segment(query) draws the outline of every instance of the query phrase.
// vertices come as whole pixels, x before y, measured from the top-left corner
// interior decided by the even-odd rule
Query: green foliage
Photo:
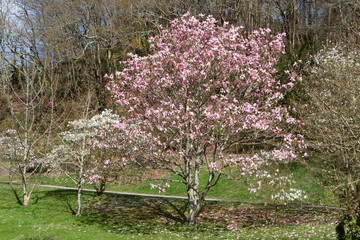
[[[336,227],[337,239],[342,240],[350,239],[355,240],[360,239],[360,206],[358,193],[354,191],[349,191],[339,195],[345,208],[340,219],[338,224]]]

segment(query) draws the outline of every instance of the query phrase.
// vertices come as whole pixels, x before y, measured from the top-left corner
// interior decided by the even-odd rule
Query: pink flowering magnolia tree
[[[255,31],[247,38],[242,35],[242,27],[226,26],[218,26],[214,17],[199,15],[200,20],[186,14],[180,19],[173,20],[170,27],[162,30],[160,35],[150,39],[152,54],[143,58],[133,54],[129,60],[122,62],[123,70],[111,76],[108,87],[127,123],[136,123],[142,133],[141,139],[146,139],[147,148],[142,148],[142,156],[160,168],[168,170],[182,178],[188,193],[188,221],[190,225],[196,224],[196,218],[204,202],[206,194],[219,180],[224,167],[235,166],[239,168],[239,174],[247,176],[260,173],[258,155],[230,155],[225,152],[235,145],[257,145],[266,144],[272,147],[272,159],[282,160],[296,157],[303,144],[302,136],[293,135],[287,131],[289,125],[298,125],[298,121],[291,117],[286,108],[279,105],[279,101],[283,99],[283,92],[293,86],[298,77],[293,73],[289,72],[289,83],[281,84],[274,76],[280,55],[284,53],[283,34],[271,35],[269,28]],[[204,188],[200,188],[199,172],[206,169],[209,174]],[[157,187],[164,190],[169,184]]]

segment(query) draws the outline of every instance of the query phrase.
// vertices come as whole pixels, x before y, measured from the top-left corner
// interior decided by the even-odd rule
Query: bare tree
[[[5,154],[10,165],[9,174],[11,183],[14,175],[19,175],[22,183],[23,205],[27,206],[35,187],[39,177],[46,165],[44,157],[50,143],[51,135],[54,125],[54,105],[56,88],[58,85],[51,68],[52,62],[41,61],[37,33],[33,27],[26,22],[19,22],[15,15],[2,20],[4,20],[1,25],[2,33],[0,41],[1,85],[1,95],[4,97],[7,109],[11,117],[5,135],[2,139],[2,143],[5,144],[6,149]],[[30,187],[29,182],[30,178],[35,184]]]
[[[53,106],[51,101],[52,97],[48,92],[52,92],[52,85],[47,85],[42,77],[43,73],[39,66],[27,58],[24,49],[11,45],[4,45],[2,50],[10,49],[10,53],[4,53],[1,60],[5,66],[2,70],[1,79],[3,87],[2,93],[5,98],[11,115],[12,121],[11,125],[14,130],[9,137],[14,144],[7,144],[10,153],[9,158],[11,167],[10,172],[11,180],[14,173],[21,175],[23,195],[23,205],[27,206],[35,186],[34,184],[29,190],[28,181],[28,177],[41,173],[44,166],[42,152],[47,150],[47,145],[48,141],[43,142],[40,140],[50,133],[52,128],[52,122]],[[38,146],[44,144],[40,152]],[[13,54],[10,59],[5,55]],[[16,64],[21,61],[21,65]],[[36,183],[38,178],[34,178]]]

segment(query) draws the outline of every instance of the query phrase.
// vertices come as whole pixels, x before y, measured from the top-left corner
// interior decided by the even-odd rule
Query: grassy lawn
[[[311,172],[301,165],[292,164],[286,165],[273,166],[268,169],[270,173],[276,172],[276,169],[279,169],[279,173],[285,175],[291,173],[293,174],[291,179],[295,182],[288,186],[279,186],[285,189],[294,188],[304,190],[308,198],[301,203],[317,205],[338,206],[338,201],[331,189],[331,186],[326,186],[326,181],[321,181]],[[220,180],[207,194],[207,198],[230,199],[234,200],[271,202],[271,195],[274,194],[274,187],[264,183],[258,193],[250,193],[249,188],[249,184],[256,184],[259,179],[246,177],[238,177],[237,169],[230,169]],[[165,183],[162,181],[150,180],[128,184],[107,184],[106,190],[139,193],[158,194],[158,189],[151,189],[150,183]],[[186,196],[186,189],[184,184],[177,182],[171,182],[171,180],[180,180],[180,178],[171,175],[167,177],[170,181],[171,187],[166,189],[166,193],[161,193],[161,195],[167,195]],[[71,187],[75,187],[73,183],[68,177],[52,177],[45,175],[40,179],[40,183],[45,184]],[[208,173],[202,170],[200,177],[200,182],[205,183],[207,180]],[[0,181],[8,181],[8,177],[4,176],[0,176]],[[92,185],[86,185],[87,188],[93,189]]]
[[[22,207],[15,198],[15,193],[20,194],[19,188],[13,192],[8,184],[0,184],[0,239],[335,239],[334,225],[336,217],[336,212],[319,212],[312,209],[289,209],[284,206],[276,213],[273,207],[254,206],[241,204],[208,202],[199,217],[199,224],[193,227],[187,226],[181,223],[186,212],[186,201],[128,196],[121,196],[110,194],[100,198],[91,193],[84,193],[84,209],[83,216],[78,218],[74,214],[76,207],[76,191],[48,189],[39,187],[32,198],[30,206]]]

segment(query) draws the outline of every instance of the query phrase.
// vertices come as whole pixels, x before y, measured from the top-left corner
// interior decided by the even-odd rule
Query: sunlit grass
[[[7,184],[0,184],[0,239],[335,239],[334,222],[331,218],[336,212],[328,213],[323,216],[319,213],[311,212],[304,214],[294,212],[284,209],[279,212],[278,222],[274,223],[274,210],[248,205],[231,203],[208,203],[199,217],[199,225],[191,226],[181,223],[181,213],[186,214],[186,200],[172,200],[125,196],[107,195],[101,198],[96,198],[94,193],[84,193],[84,215],[79,218],[75,217],[74,212],[76,205],[76,192],[72,191],[43,188],[39,187],[36,191],[28,207],[23,207],[18,203],[12,190]],[[21,193],[18,187],[15,192]],[[264,214],[269,214],[265,218]]]
[[[256,193],[249,192],[249,183],[255,184],[259,180],[254,177],[240,177],[236,169],[231,169],[231,171],[227,170],[218,183],[207,193],[207,198],[227,199],[231,200],[250,201],[255,201],[272,203],[271,196],[275,191],[273,187],[267,184],[263,184],[261,190]],[[283,165],[271,166],[269,170],[279,169],[281,174],[285,174],[292,173],[295,183],[290,187],[305,191],[308,197],[303,203],[308,204],[334,206],[338,206],[338,200],[332,191],[331,186],[327,186],[310,171],[303,166],[295,164],[281,164]],[[163,184],[164,180],[152,180],[140,181],[129,184],[123,184],[123,185],[111,183],[106,185],[106,190],[134,193],[159,194],[164,195],[187,196],[185,185],[179,182],[180,178],[173,175],[169,175],[165,177],[172,187],[166,189],[166,193],[161,193],[156,189],[151,189],[150,183],[158,184],[159,183]],[[58,176],[54,177],[50,175],[45,175],[40,178],[40,183],[45,184],[71,187],[75,186],[71,180],[64,176]],[[200,186],[200,189],[204,187],[204,184],[207,180],[208,174],[205,170],[200,173],[200,183],[204,183]],[[0,181],[8,181],[8,177],[2,176]],[[88,184],[86,188],[93,189],[92,185]],[[283,188],[288,189],[289,185]],[[278,203],[284,203],[283,200]],[[176,180],[174,183],[172,180]]]

